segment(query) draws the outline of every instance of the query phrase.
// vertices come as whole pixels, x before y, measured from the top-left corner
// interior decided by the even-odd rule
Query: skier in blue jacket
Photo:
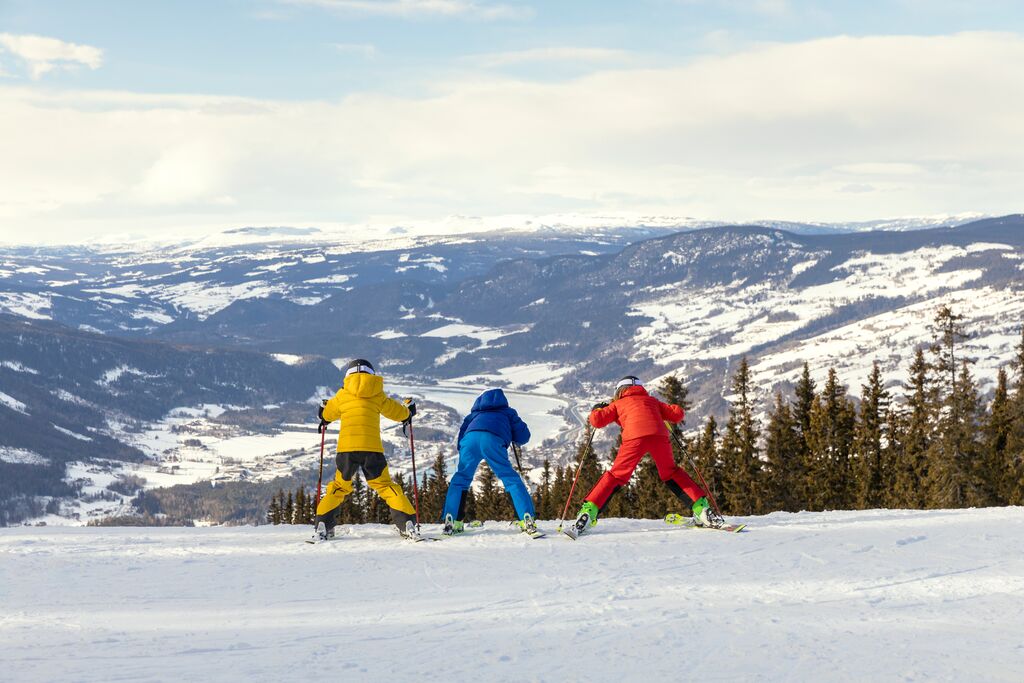
[[[511,496],[521,528],[532,535],[537,532],[535,520],[536,514],[533,502],[523,480],[510,463],[507,450],[510,444],[523,445],[530,440],[530,432],[528,426],[509,405],[501,388],[484,391],[476,400],[469,415],[465,419],[458,435],[459,461],[457,470],[450,482],[444,508],[444,534],[449,535],[463,531],[464,523],[466,491],[471,484],[481,460],[485,460]]]

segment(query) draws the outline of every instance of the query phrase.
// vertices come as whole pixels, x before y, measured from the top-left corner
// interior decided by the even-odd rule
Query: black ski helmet
[[[364,359],[354,359],[344,368],[344,374],[346,377],[351,374],[358,373],[376,374],[373,365],[368,361]]]

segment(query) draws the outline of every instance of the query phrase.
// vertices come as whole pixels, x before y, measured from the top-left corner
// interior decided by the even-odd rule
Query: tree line
[[[731,379],[730,408],[724,427],[710,416],[694,435],[674,430],[675,459],[716,499],[724,514],[743,515],[784,511],[887,508],[925,509],[1024,504],[1024,329],[1010,366],[999,368],[992,398],[984,402],[971,371],[974,360],[964,354],[963,343],[968,337],[961,316],[945,305],[939,309],[930,328],[932,340],[917,346],[901,387],[888,387],[876,361],[856,399],[839,380],[835,367],[829,368],[824,384],[819,389],[806,362],[792,392],[777,391],[764,406],[758,399],[748,360],[742,357]],[[618,441],[602,463],[586,440],[582,441],[573,462],[559,468],[544,460],[539,483],[530,484],[539,519],[559,519],[579,466],[579,478],[567,514],[572,517],[619,447]],[[659,518],[670,512],[689,514],[689,510],[661,481],[651,458],[644,458],[631,482],[609,501],[602,517]],[[483,463],[467,502],[467,519],[513,520],[512,503],[492,471]],[[420,518],[424,523],[439,522],[449,481],[444,454],[439,454],[423,477],[419,488]],[[390,522],[389,511],[357,475],[354,492],[340,509],[339,523]],[[278,492],[267,514],[271,523],[310,523],[313,517],[311,493],[302,488],[293,493]],[[675,376],[669,375],[655,389],[665,401],[689,409],[688,388]],[[396,479],[413,499],[411,487],[400,474]]]

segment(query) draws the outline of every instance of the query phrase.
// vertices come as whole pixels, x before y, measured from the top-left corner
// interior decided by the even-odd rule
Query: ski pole
[[[317,493],[316,495],[314,509],[314,525],[315,521],[316,509],[318,508],[321,496],[323,463],[325,447],[326,428],[321,425],[321,430],[320,428],[322,439],[321,438],[320,457],[320,467],[318,479]]]
[[[416,467],[414,437],[411,415],[408,419],[408,432],[412,465],[413,481],[415,507],[416,529],[420,531],[419,510],[418,487]]]
[[[717,514],[721,515],[721,512],[714,497],[701,472],[687,452],[683,444],[677,434],[671,428],[669,431],[680,450],[685,456],[687,461],[696,474],[704,491],[707,495],[710,502],[713,508]]]
[[[586,445],[582,453],[572,485],[562,513],[559,519],[558,531],[562,531],[563,522],[567,513],[577,482],[582,470],[582,465],[591,446],[595,431],[588,425],[589,436],[587,440]]]

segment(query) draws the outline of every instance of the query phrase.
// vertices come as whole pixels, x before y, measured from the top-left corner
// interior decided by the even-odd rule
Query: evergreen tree
[[[282,513],[278,499],[277,493],[271,499],[267,515],[267,520],[270,524],[277,525],[281,524],[281,515]]]
[[[962,325],[963,316],[956,314],[947,306],[941,306],[936,316],[932,329],[936,337],[931,348],[936,358],[934,365],[937,380],[934,410],[936,417],[936,433],[927,450],[928,468],[925,480],[926,504],[932,508],[962,507],[982,498],[977,485],[976,469],[972,463],[977,454],[975,438],[977,427],[977,395],[965,359],[961,361],[963,370],[958,374],[958,344],[967,337]]]
[[[885,448],[887,441],[887,420],[890,402],[890,395],[883,385],[879,363],[875,361],[867,384],[862,386],[861,400],[855,428],[854,445],[858,508],[876,508],[883,507],[887,501],[892,475]]]
[[[994,505],[1006,505],[1011,495],[1016,480],[1012,475],[1014,468],[1007,447],[1013,421],[1007,374],[1004,368],[999,368],[997,375],[997,384],[984,427],[985,449],[985,467],[986,485],[993,495]]]
[[[718,445],[719,436],[717,423],[713,416],[708,416],[703,429],[694,441],[690,453],[696,471],[691,473],[696,483],[705,489],[707,493],[717,501],[722,498],[721,480],[722,466]]]
[[[307,516],[307,506],[304,488],[300,487],[296,491],[294,516],[292,522],[294,524],[304,524],[308,523]]]
[[[922,349],[918,348],[911,366],[909,383],[905,385],[906,399],[906,414],[901,416],[902,430],[901,447],[897,464],[893,496],[895,504],[905,508],[920,509],[925,508],[927,498],[924,486],[928,473],[928,453],[933,437],[933,424],[935,409],[935,391],[931,375],[931,370]]]
[[[783,398],[782,393],[776,393],[774,405],[769,413],[765,439],[764,488],[765,511],[779,510],[798,511],[801,503],[800,496],[803,486],[803,464],[799,445],[800,437],[796,422],[789,405]]]
[[[729,417],[721,447],[723,465],[722,478],[723,495],[719,502],[723,510],[729,513],[739,515],[758,513],[763,510],[763,504],[760,477],[761,473],[758,445],[760,427],[754,417],[751,379],[748,361],[744,355],[733,378],[731,387],[734,399],[730,406]]]
[[[539,519],[554,519],[557,515],[557,504],[554,500],[552,488],[554,481],[554,476],[549,458],[545,457],[542,468],[542,474],[541,481],[536,493],[536,510]]]
[[[812,467],[807,474],[817,484],[817,493],[812,497],[813,509],[850,509],[854,501],[854,484],[850,459],[853,442],[855,411],[847,397],[845,387],[840,384],[835,369],[830,367],[827,380],[820,395],[816,396],[812,407],[810,430],[807,436],[811,457]]]
[[[657,387],[657,391],[665,402],[669,404],[679,405],[684,411],[684,413],[688,413],[693,403],[688,399],[689,390],[675,374],[663,378]]]
[[[514,514],[510,516],[508,508],[507,496],[500,485],[496,476],[486,462],[482,462],[478,474],[479,484],[476,513],[480,520],[506,520],[514,518]]]
[[[294,504],[293,495],[289,490],[284,507],[283,516],[283,523],[292,525],[294,516]]]
[[[800,464],[800,473],[797,482],[797,509],[810,509],[810,505],[816,494],[817,487],[807,474],[812,468],[810,449],[807,444],[807,436],[810,430],[810,415],[816,393],[816,386],[810,374],[809,366],[805,361],[800,378],[794,390],[794,399],[792,409],[792,415],[797,435],[796,446],[798,450],[796,458]]]
[[[1002,489],[1005,493],[1006,502],[1011,505],[1024,505],[1024,327],[1022,327],[1022,334],[1012,366],[1017,376],[1015,388],[1009,408],[1010,422],[1006,445],[1007,459],[1004,472]]]

